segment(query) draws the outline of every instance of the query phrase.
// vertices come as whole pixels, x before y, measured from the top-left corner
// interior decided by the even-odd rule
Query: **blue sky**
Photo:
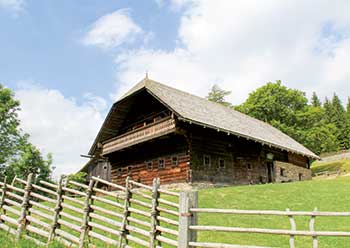
[[[102,51],[95,47],[81,45],[81,41],[91,24],[100,17],[108,13],[125,8],[129,9],[130,15],[144,30],[152,30],[157,37],[147,46],[170,50],[174,45],[177,33],[176,32],[179,21],[179,14],[167,8],[161,8],[156,2],[138,1],[76,1],[66,0],[64,1],[28,1],[24,4],[22,12],[16,14],[0,11],[0,23],[1,37],[0,41],[1,53],[0,69],[1,81],[6,83],[10,88],[16,88],[18,83],[24,80],[30,80],[42,84],[50,88],[58,88],[64,95],[74,97],[79,100],[84,92],[92,92],[108,99],[108,95],[116,80],[116,66],[113,62],[115,54],[121,49],[129,48],[136,44],[129,44],[125,47],[106,51]]]
[[[305,91],[308,97],[315,90],[322,99],[336,91],[345,103],[350,91],[350,14],[350,1],[344,0],[329,1],[325,0],[314,1],[244,0],[151,0],[147,1],[103,0],[63,0],[59,1],[37,0],[0,0],[0,82],[14,91],[21,104],[22,110],[20,114],[22,129],[31,135],[31,141],[45,153],[53,153],[55,174],[76,172],[86,161],[78,155],[87,153],[111,104],[122,94],[144,77],[147,70],[152,79],[204,97],[214,83],[233,92],[227,99],[236,105],[243,102],[250,92],[269,81],[281,80],[285,85]]]

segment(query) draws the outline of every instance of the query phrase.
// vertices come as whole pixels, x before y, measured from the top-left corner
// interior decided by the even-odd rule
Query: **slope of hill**
[[[323,159],[319,161],[315,161],[312,165],[311,168],[313,175],[328,174],[328,173],[332,174],[337,173],[341,174],[348,173],[350,172],[350,151],[341,151],[343,152],[332,154],[326,154],[320,157]]]
[[[318,180],[279,184],[272,184],[204,189],[199,191],[199,207],[212,208],[227,208],[261,210],[286,210],[284,209],[311,211],[316,207],[321,211],[350,211],[350,177],[338,177],[338,178],[327,180]],[[238,216],[211,214],[199,214],[199,224],[206,225],[216,225],[240,227],[248,227],[281,229],[290,229],[290,224],[287,217],[262,216]],[[198,236],[200,241],[207,241],[246,245],[266,246],[275,247],[289,247],[289,236],[268,235],[214,232],[200,232]],[[349,218],[343,217],[318,217],[316,220],[316,230],[333,231],[350,231]],[[319,239],[319,247],[349,247],[350,238],[341,238],[325,237]],[[309,218],[305,217],[296,217],[297,230],[308,230],[309,226]],[[296,237],[296,247],[312,247],[312,238]],[[10,247],[31,248],[30,243],[26,242],[17,246],[5,245],[8,239],[4,239],[5,232],[0,232],[0,242],[4,242],[1,247]],[[52,247],[64,247],[59,245]]]

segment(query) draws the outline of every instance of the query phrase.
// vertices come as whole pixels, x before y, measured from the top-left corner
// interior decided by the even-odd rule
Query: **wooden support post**
[[[292,232],[293,231],[296,231],[296,224],[294,219],[292,215],[288,215],[291,227]],[[295,248],[295,239],[294,235],[290,235],[290,248]],[[289,213],[290,211],[290,209],[286,209],[286,212]]]
[[[0,200],[0,209],[3,209],[3,213],[6,214],[6,210],[4,209],[3,208],[4,203],[5,205],[5,200],[7,188],[6,180],[7,182],[7,176],[5,176],[4,179],[2,190],[2,194]],[[1,219],[0,221],[3,222]]]
[[[185,192],[181,192],[179,202],[179,220],[178,243],[178,248],[189,248],[189,242],[196,242],[197,236],[196,231],[190,230],[189,226],[193,225],[197,225],[197,213],[191,213],[190,210],[192,208],[197,208],[198,204],[198,191],[189,191]]]
[[[159,178],[155,178],[153,179],[152,196],[152,200],[151,217],[151,221],[150,240],[150,248],[155,248],[156,246],[156,237],[158,234],[157,229],[156,229],[158,224],[159,226],[159,220],[158,222],[157,217],[159,214],[159,210],[158,212],[157,208],[159,204],[158,200],[160,195],[158,190],[160,185],[160,180]]]
[[[121,230],[121,234],[119,238],[118,244],[118,248],[122,248],[123,246],[123,239],[125,239],[126,245],[128,242],[126,236],[128,233],[126,226],[128,224],[128,220],[127,219],[130,214],[129,209],[130,204],[130,200],[132,196],[132,194],[129,187],[130,187],[129,183],[130,177],[128,177],[126,178],[125,189],[125,196],[124,207],[123,218],[121,227],[120,232]]]
[[[16,174],[11,183],[12,186],[14,186],[15,181],[16,183],[17,176]]]
[[[23,231],[24,230],[25,230],[27,222],[26,220],[26,216],[29,208],[30,208],[29,202],[30,198],[30,193],[32,189],[33,175],[33,173],[30,173],[27,178],[27,182],[24,190],[25,190],[22,203],[21,206],[20,216],[18,220],[18,225],[16,235],[16,241],[18,242],[20,238]]]
[[[63,188],[63,180],[64,176],[62,175],[61,175],[58,182],[56,193],[57,193],[56,200],[56,205],[54,209],[54,214],[48,239],[47,244],[48,245],[54,239],[55,235],[55,230],[60,227],[58,221],[60,217],[60,213],[62,209],[62,205],[63,199],[62,197],[63,193],[62,186]]]
[[[311,232],[314,232],[315,230],[315,220],[316,216],[314,215],[312,215],[309,223],[309,228]],[[313,239],[313,248],[318,248],[318,240],[316,235],[312,237]],[[314,213],[318,212],[317,211],[317,208],[315,208],[313,212]]]
[[[89,185],[86,191],[86,195],[84,203],[84,212],[82,220],[81,230],[79,242],[79,248],[83,248],[84,246],[85,241],[87,232],[89,231],[89,227],[88,223],[89,219],[89,214],[91,210],[91,198],[93,191],[94,181],[91,179],[90,178]]]

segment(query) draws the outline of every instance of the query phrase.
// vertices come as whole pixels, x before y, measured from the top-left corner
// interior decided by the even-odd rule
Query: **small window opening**
[[[117,172],[117,176],[121,176],[122,174],[122,168],[119,168]]]
[[[280,168],[280,176],[285,176],[285,169],[284,168]]]
[[[104,164],[103,169],[106,170],[107,168],[106,164],[105,166]]]
[[[223,159],[219,159],[219,169],[224,169],[225,167],[225,160]]]
[[[132,169],[131,165],[130,167],[129,165],[127,168],[128,173],[131,173]]]
[[[147,161],[146,164],[147,170],[152,170],[153,169],[153,165],[152,161]]]
[[[164,169],[165,167],[165,163],[164,159],[159,159],[158,164],[159,162],[158,167],[160,169]]]
[[[174,167],[178,166],[178,157],[177,156],[173,156],[172,159],[172,166]]]
[[[209,155],[204,155],[203,160],[203,164],[205,167],[209,167],[211,163],[211,161],[209,160],[211,160]]]
[[[250,170],[252,170],[252,166],[249,162],[247,165],[247,169]]]
[[[299,181],[302,181],[302,178],[303,174],[301,173],[299,173]]]

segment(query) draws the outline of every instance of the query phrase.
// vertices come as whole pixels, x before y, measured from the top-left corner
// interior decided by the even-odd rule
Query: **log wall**
[[[128,175],[133,181],[136,181],[150,185],[155,177],[159,177],[162,183],[183,182],[188,181],[189,171],[188,173],[190,158],[188,151],[188,146],[183,136],[173,134],[151,142],[147,142],[124,151],[115,154],[109,157],[111,165],[111,180],[115,183],[122,183]],[[172,159],[176,159],[176,164]],[[159,165],[163,162],[164,166]]]

